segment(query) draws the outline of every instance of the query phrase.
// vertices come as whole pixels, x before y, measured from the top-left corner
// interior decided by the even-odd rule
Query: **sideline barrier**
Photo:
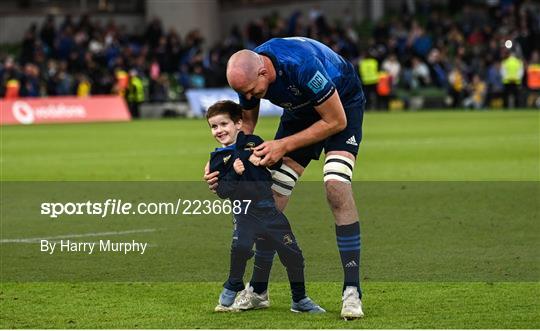
[[[208,88],[204,89],[190,89],[185,92],[191,109],[194,116],[199,117],[204,117],[208,108],[217,101],[224,100],[231,100],[237,102],[239,101],[237,93],[233,90],[229,88]],[[271,103],[267,100],[263,99],[260,105],[260,116],[281,116],[283,109]]]
[[[118,121],[129,121],[131,118],[125,101],[119,96],[96,96],[87,98],[69,97],[24,98],[9,100],[0,100],[0,125],[15,125],[22,124],[27,125],[34,124],[57,123],[95,122]]]

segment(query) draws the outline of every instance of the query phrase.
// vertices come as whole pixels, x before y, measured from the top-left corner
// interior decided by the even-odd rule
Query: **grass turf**
[[[45,285],[28,284],[2,284],[2,315],[1,328],[89,328],[94,329],[139,328],[196,329],[200,328],[305,329],[317,328],[336,329],[416,328],[487,329],[520,328],[536,328],[540,326],[537,314],[539,288],[537,283],[475,283],[371,282],[364,285],[367,294],[364,300],[366,318],[355,321],[344,321],[339,319],[339,295],[341,283],[309,283],[308,290],[328,310],[328,314],[316,315],[294,314],[289,311],[290,306],[287,285],[282,283],[274,283],[270,286],[272,305],[269,309],[239,313],[214,313],[210,310],[215,304],[221,283],[52,283]],[[531,298],[535,295],[534,302],[527,302],[524,298]]]
[[[182,223],[142,218],[106,222],[97,226],[95,220],[62,223],[39,219],[6,203],[22,203],[41,192],[23,193],[21,197],[5,190],[10,181],[56,180],[149,181],[199,181],[209,151],[215,146],[204,122],[199,120],[165,121],[144,121],[128,123],[1,127],[2,239],[117,230],[133,227],[162,227],[158,232],[141,237],[160,244],[148,258],[162,263],[157,266],[131,258],[88,259],[76,256],[49,261],[37,254],[37,244],[2,244],[1,328],[538,328],[539,288],[538,192],[539,168],[539,112],[427,112],[395,114],[366,114],[363,140],[355,174],[357,198],[363,221],[363,271],[366,319],[346,324],[338,319],[340,269],[329,215],[319,183],[308,183],[296,193],[287,212],[306,256],[309,294],[329,310],[325,316],[291,316],[282,267],[275,267],[272,276],[271,294],[273,307],[267,311],[231,315],[211,313],[220,289],[220,281],[226,272],[230,224],[214,219],[188,219]],[[121,280],[124,272],[138,268],[145,275],[157,274],[153,282],[89,282],[94,279]],[[257,132],[267,139],[272,137],[278,119],[262,119]],[[302,181],[320,181],[322,165],[320,161],[310,165]],[[483,181],[476,184],[452,181]],[[405,181],[425,181],[416,184]]]
[[[539,113],[535,111],[516,112],[439,112],[367,114],[364,120],[364,136],[353,180],[538,180],[540,176],[539,162],[540,120]],[[2,180],[201,180],[203,166],[215,144],[204,120],[168,120],[122,123],[2,127]],[[257,133],[265,139],[271,139],[277,125],[278,118],[263,118],[257,128]],[[321,180],[322,162],[318,161],[310,165],[302,180]]]

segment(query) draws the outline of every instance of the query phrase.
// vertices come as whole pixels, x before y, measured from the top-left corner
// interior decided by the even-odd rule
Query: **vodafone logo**
[[[18,101],[13,104],[12,109],[12,111],[14,118],[22,124],[32,124],[35,120],[33,108],[25,102],[19,101]]]
[[[43,120],[45,121],[53,119],[61,119],[59,120],[78,118],[87,118],[87,113],[85,107],[81,105],[64,105],[63,103],[57,104],[51,104],[44,106],[34,108],[26,102],[22,101],[15,101],[12,106],[12,113],[16,120],[22,124],[31,124],[37,121]]]

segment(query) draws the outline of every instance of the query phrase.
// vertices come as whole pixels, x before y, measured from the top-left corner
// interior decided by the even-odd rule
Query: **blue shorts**
[[[285,155],[291,158],[305,168],[311,160],[318,160],[323,149],[327,153],[331,151],[346,151],[356,156],[358,153],[359,147],[362,137],[362,133],[363,113],[365,105],[365,98],[361,95],[344,105],[347,120],[347,127],[342,131],[320,142],[299,149]],[[320,119],[320,115],[312,108],[310,116],[306,117],[285,112],[281,117],[279,126],[274,139],[280,139],[297,133],[307,128]]]

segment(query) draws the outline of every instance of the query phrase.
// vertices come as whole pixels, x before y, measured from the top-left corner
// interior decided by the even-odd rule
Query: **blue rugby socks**
[[[348,286],[353,286],[357,288],[361,298],[360,282],[359,279],[360,253],[360,227],[358,221],[352,224],[340,226],[336,225],[336,238],[344,272],[344,283],[343,290]]]

